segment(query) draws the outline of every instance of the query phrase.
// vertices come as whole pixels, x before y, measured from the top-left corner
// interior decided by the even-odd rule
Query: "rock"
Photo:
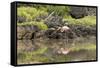
[[[92,7],[88,7],[87,10],[87,15],[92,16],[96,16],[96,8]]]
[[[73,39],[79,37],[83,37],[92,36],[96,36],[96,27],[90,26],[76,25],[67,25],[70,27],[66,29],[68,29],[66,32],[66,30],[64,30],[62,31],[63,28],[62,28],[58,29],[60,30],[56,29],[55,30],[52,28],[45,31],[45,34],[47,38],[58,39]],[[65,29],[65,26],[64,28]],[[70,28],[71,29],[69,29],[69,28]]]
[[[20,23],[26,22],[26,18],[25,17],[17,16],[17,22]]]
[[[63,31],[63,32],[61,31],[62,30],[62,28],[60,29],[58,28],[58,29],[55,29],[55,30],[49,29],[46,31],[45,34],[48,38],[53,38],[53,39],[68,39],[68,38],[71,39],[74,38],[74,35],[73,32],[71,30],[68,30],[68,31]],[[65,27],[64,27],[65,28]],[[59,30],[58,29],[59,29]]]
[[[77,25],[74,25],[69,27],[71,28],[74,33],[75,31],[76,36],[80,37],[82,36],[86,37],[84,36],[93,35],[95,36],[96,34],[96,27],[90,26]]]
[[[87,15],[92,16],[96,16],[96,8],[94,7],[70,7],[70,11],[71,9],[70,14],[73,18],[79,19],[77,18],[83,18],[85,16],[89,16]]]
[[[86,9],[87,11],[86,7],[72,7],[70,8],[71,12],[70,10],[70,15],[74,18],[79,19],[77,18],[82,18],[87,15]]]
[[[47,18],[47,15],[42,15],[38,16],[34,19],[32,20],[36,21],[41,22],[39,21],[43,20]]]
[[[70,27],[65,27],[65,25],[62,29],[62,26],[59,30],[56,28],[50,28],[47,30],[38,30],[40,29],[36,26],[17,26],[17,39],[21,39],[20,40],[25,39],[29,39],[42,38],[46,38],[44,39],[48,38],[52,39],[50,38],[55,39],[74,39],[74,38],[83,36],[84,37],[89,36],[87,35],[91,36],[94,35],[92,36],[96,36],[96,27],[92,26],[88,26],[78,25],[67,25]]]
[[[24,27],[22,26],[17,26],[17,39],[22,39],[26,32]]]
[[[49,29],[45,31],[45,33],[46,37],[50,38],[54,37],[50,35],[55,31],[55,28],[49,28]]]
[[[42,30],[35,33],[35,38],[44,38],[45,36],[45,30]]]
[[[33,39],[35,34],[35,32],[39,31],[39,28],[36,26],[17,26],[17,39]]]

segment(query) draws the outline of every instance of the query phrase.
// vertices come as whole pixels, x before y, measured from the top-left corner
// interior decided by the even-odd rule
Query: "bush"
[[[70,16],[66,16],[63,20],[63,21],[67,21],[69,24],[76,25],[80,25],[91,26],[95,26],[96,24],[96,16],[86,16],[83,18],[77,19],[73,18]]]
[[[48,7],[48,11],[49,13],[54,12],[54,15],[63,16],[67,15],[70,10],[68,6],[46,6]]]
[[[26,21],[30,21],[35,20],[33,19],[41,15],[45,15],[49,14],[45,11],[47,10],[38,9],[31,7],[19,7],[18,9],[17,7],[18,16],[20,17],[24,17],[28,20]]]
[[[47,25],[42,22],[38,22],[32,21],[33,22],[29,22],[17,23],[18,26],[22,26],[29,25],[34,25],[38,26],[39,29],[43,30],[47,30],[48,29]]]

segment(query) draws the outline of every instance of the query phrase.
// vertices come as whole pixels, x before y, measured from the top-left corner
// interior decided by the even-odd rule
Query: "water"
[[[78,38],[73,40],[61,39],[42,39],[26,40],[18,40],[17,51],[17,58],[18,64],[29,64],[44,63],[48,63],[61,62],[65,62],[80,61],[85,61],[96,60],[96,38],[94,37],[90,37],[86,38]]]

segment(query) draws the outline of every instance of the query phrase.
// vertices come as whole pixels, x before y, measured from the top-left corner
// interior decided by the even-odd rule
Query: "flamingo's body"
[[[58,27],[57,31],[58,30],[60,30],[62,32],[66,32],[70,30],[71,29],[67,26],[62,26],[64,27]]]
[[[61,32],[64,32],[65,30],[65,32],[71,29],[67,26],[63,26],[61,29]]]

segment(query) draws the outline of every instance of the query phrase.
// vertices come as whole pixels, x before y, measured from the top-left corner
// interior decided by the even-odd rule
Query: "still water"
[[[73,40],[61,39],[42,39],[26,40],[18,40],[17,43],[17,60],[18,64],[29,64],[44,63],[48,63],[63,62],[81,61],[85,61],[96,60],[96,38],[94,37],[89,37],[87,38],[78,38]]]

